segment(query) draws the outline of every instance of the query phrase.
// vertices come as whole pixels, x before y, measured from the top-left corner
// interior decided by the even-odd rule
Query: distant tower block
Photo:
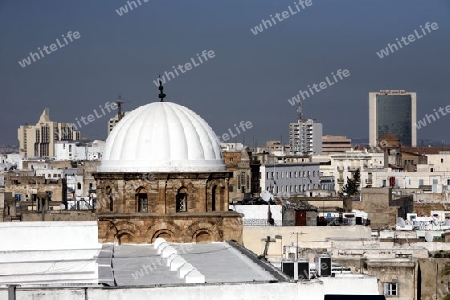
[[[369,93],[369,143],[372,147],[377,146],[377,140],[384,135],[389,134],[397,136],[403,146],[417,147],[417,142],[416,113],[417,113],[416,102],[416,93],[403,90],[382,90],[379,92],[373,92]]]

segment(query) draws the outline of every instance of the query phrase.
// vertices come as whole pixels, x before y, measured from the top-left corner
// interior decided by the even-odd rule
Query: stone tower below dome
[[[108,137],[103,158],[98,171],[94,176],[97,182],[97,210],[99,221],[99,242],[134,243],[152,243],[158,236],[172,242],[204,242],[234,240],[242,243],[242,215],[228,210],[229,200],[229,181],[232,176],[232,172],[226,172],[219,142],[210,126],[198,115],[184,106],[168,102],[155,102],[140,107],[126,115],[116,126]]]

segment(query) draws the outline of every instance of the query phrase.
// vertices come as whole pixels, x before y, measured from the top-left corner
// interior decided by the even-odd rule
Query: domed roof
[[[105,149],[99,170],[101,172],[206,172],[225,171],[225,166],[221,151],[219,141],[210,126],[198,115],[184,106],[169,102],[154,102],[138,108],[127,114],[113,129],[107,139]]]

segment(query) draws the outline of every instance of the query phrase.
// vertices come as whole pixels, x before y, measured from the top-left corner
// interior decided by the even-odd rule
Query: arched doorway
[[[124,244],[132,243],[133,241],[133,239],[130,233],[125,232],[117,235],[118,243],[119,245]]]
[[[153,236],[152,239],[152,243],[158,238],[163,238],[168,242],[174,242],[174,236],[173,232],[167,229],[160,229],[162,230],[158,230]]]
[[[211,242],[212,240],[210,233],[206,230],[202,230],[198,232],[197,232],[194,237],[194,241],[197,243],[204,243]]]

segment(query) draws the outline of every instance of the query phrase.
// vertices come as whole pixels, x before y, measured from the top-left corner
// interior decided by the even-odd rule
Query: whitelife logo
[[[340,69],[336,71],[336,76],[333,71],[332,73],[331,73],[333,77],[334,81],[334,82],[329,79],[327,75],[325,78],[327,80],[318,84],[314,83],[312,86],[308,85],[308,88],[311,94],[312,95],[309,94],[307,90],[303,91],[301,90],[300,89],[298,94],[290,99],[288,99],[288,102],[293,106],[301,101],[300,96],[304,100],[308,98],[313,95],[314,95],[314,89],[317,93],[319,92],[326,89],[328,87],[334,85],[334,84],[339,82],[339,80],[335,77],[338,76],[341,81],[345,78],[351,75],[348,69],[347,69],[342,70]]]
[[[296,10],[291,8],[291,6],[288,6],[289,11],[284,11],[280,14],[281,13],[275,13],[275,18],[280,22],[296,14],[308,7],[312,5],[312,0],[308,0],[304,1],[303,0],[299,0],[298,2],[299,3],[295,2],[294,3]],[[253,34],[256,35],[263,32],[264,28],[267,29],[270,27],[277,24],[276,21],[272,15],[270,15],[272,22],[269,20],[260,20],[263,22],[253,28],[250,29]],[[299,4],[301,6],[301,10],[299,6]],[[273,25],[272,24],[273,21]]]
[[[39,53],[35,53],[31,52],[29,56],[21,61],[18,62],[21,67],[24,68],[29,65],[31,64],[31,59],[35,62],[37,57],[38,60],[44,57],[44,55],[43,51],[47,54],[51,54],[51,53],[56,51],[59,49],[64,47],[70,43],[66,40],[69,39],[71,43],[72,42],[77,39],[81,37],[79,32],[77,31],[73,32],[69,31],[66,36],[62,35],[65,44],[62,44],[59,39],[58,37],[56,40],[57,44],[51,44],[48,48],[45,44],[43,48],[43,50],[39,47],[38,48]],[[39,55],[40,52],[40,57]]]
[[[128,13],[128,8],[129,7],[131,12],[133,9],[133,4],[136,9],[138,6],[135,1],[127,1],[127,4],[122,7],[121,7],[118,9],[116,11],[119,16],[123,16],[124,14]],[[142,5],[141,0],[135,0],[139,3],[139,7],[140,6]],[[145,3],[149,1],[150,0],[142,0]]]
[[[196,63],[196,60],[193,58],[191,58],[192,65],[190,62],[186,63],[183,65],[179,64],[178,67],[173,66],[173,69],[177,77],[181,75],[177,72],[177,68],[183,74],[192,69],[192,66],[196,67],[199,66],[205,62],[208,61],[208,57],[211,59],[215,57],[215,54],[213,50],[203,50],[202,54],[200,56],[197,52],[197,56],[199,63]],[[162,77],[157,79],[153,81],[158,88],[159,86],[159,81],[160,79],[164,85],[166,82],[166,80],[169,81],[171,80],[170,76],[172,76],[174,80],[176,78],[175,77],[174,73],[170,71],[168,72],[166,71]],[[202,59],[201,57],[203,57],[203,61]],[[185,69],[182,68],[184,67]]]
[[[414,34],[410,34],[406,39],[406,37],[402,36],[403,37],[399,40],[400,39],[396,38],[397,43],[400,48],[402,48],[402,43],[399,41],[401,40],[402,41],[404,46],[408,45],[416,40],[417,39],[415,38],[420,39],[428,34],[427,33],[424,28],[420,25],[421,30],[423,34],[424,35],[420,35],[417,30],[414,30]],[[388,43],[386,48],[382,49],[378,52],[375,53],[381,58],[379,59],[381,59],[389,55],[389,54],[399,50],[399,49],[395,43],[393,44]],[[432,23],[428,22],[425,25],[425,27],[430,34],[432,28],[432,30],[436,30],[439,28],[437,23],[435,22]],[[405,40],[408,39],[409,43]]]
[[[445,113],[443,107],[440,107],[437,112],[436,109],[433,109],[435,115],[431,114],[425,114],[425,117],[417,122],[415,125],[417,129],[421,129],[423,127],[427,126],[427,120],[429,124],[436,121],[436,117],[438,119],[440,119],[440,117],[438,113],[438,111],[440,112],[442,116],[446,116],[449,112],[450,114],[450,105],[447,105],[445,108]]]

